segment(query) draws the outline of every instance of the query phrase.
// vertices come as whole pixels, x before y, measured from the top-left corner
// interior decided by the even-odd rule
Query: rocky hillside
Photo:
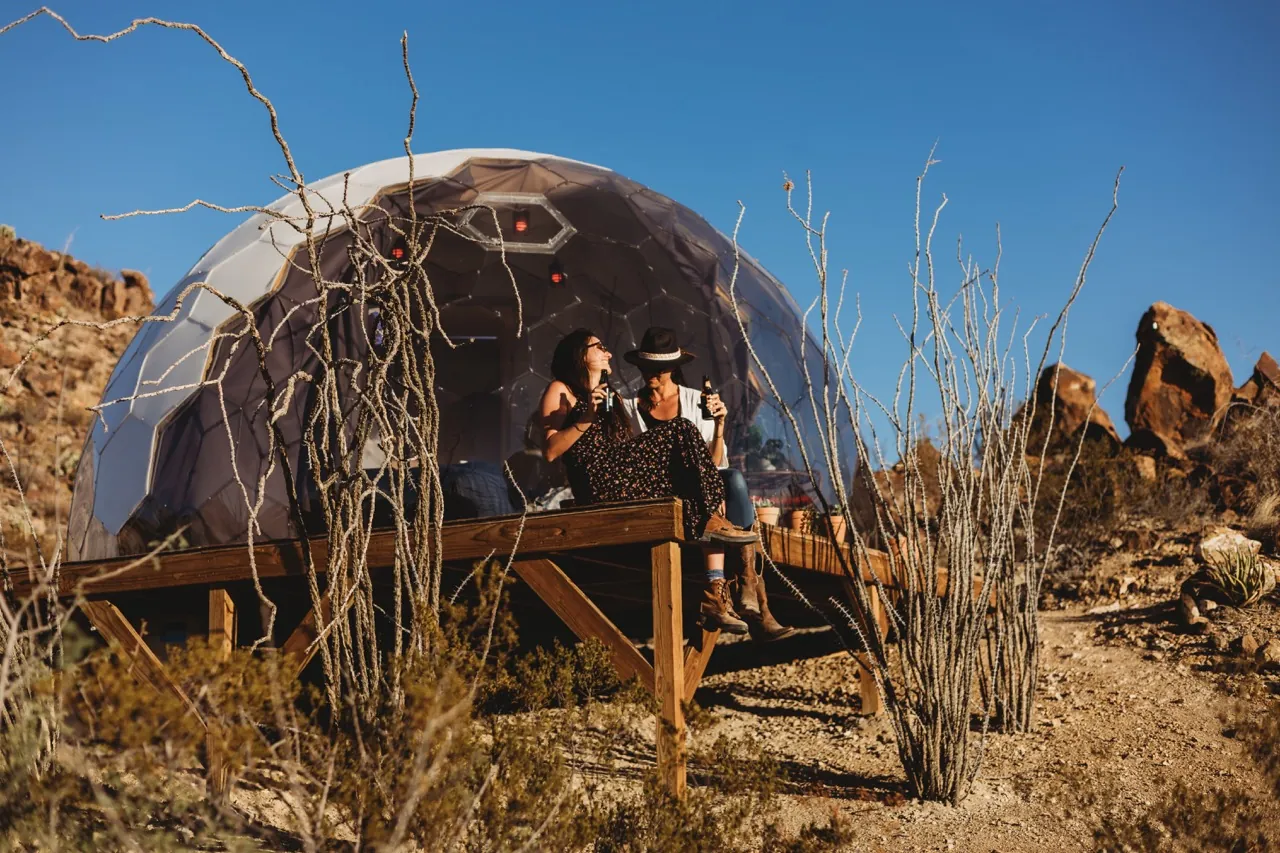
[[[15,236],[9,228],[0,230],[0,441],[10,460],[0,459],[0,530],[8,559],[22,564],[30,559],[37,540],[47,556],[64,529],[74,473],[93,414],[87,408],[98,403],[111,371],[136,329],[131,323],[104,330],[65,326],[41,342],[40,338],[61,319],[95,322],[148,313],[153,309],[153,294],[143,274],[126,270],[119,276]],[[25,493],[30,519],[19,496],[18,482]]]

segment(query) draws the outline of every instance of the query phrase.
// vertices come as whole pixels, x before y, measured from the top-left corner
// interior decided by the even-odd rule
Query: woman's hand
[[[727,410],[718,393],[706,394],[707,409],[712,416],[713,422],[713,435],[708,444],[708,451],[714,463],[718,466],[724,464],[725,459],[724,455],[726,450],[724,435]]]
[[[590,400],[590,408],[593,412],[598,410],[610,393],[609,386],[603,382],[592,390]]]
[[[712,418],[722,424],[727,416],[727,408],[717,392],[706,396],[708,409],[712,416]]]

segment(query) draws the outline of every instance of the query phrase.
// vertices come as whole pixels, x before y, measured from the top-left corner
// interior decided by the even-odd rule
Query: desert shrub
[[[785,837],[777,827],[778,797],[781,779],[776,762],[758,745],[721,736],[704,751],[691,753],[691,765],[705,767],[710,775],[702,775],[705,786],[691,790],[686,801],[676,800],[662,787],[656,775],[648,775],[639,791],[592,808],[589,816],[597,834],[592,848],[595,853],[663,853],[678,850],[715,850],[730,853],[803,853],[846,850],[854,839],[850,825],[836,812],[824,823],[807,825],[794,837]]]
[[[490,567],[477,573],[471,596],[445,609],[432,652],[401,673],[402,695],[383,690],[378,708],[338,711],[325,707],[325,692],[287,677],[274,654],[240,648],[227,655],[200,639],[167,650],[166,669],[195,705],[194,711],[172,693],[160,693],[138,681],[133,664],[109,647],[86,651],[92,642],[71,628],[61,657],[24,658],[25,701],[9,704],[0,731],[0,849],[158,850],[226,846],[239,837],[277,849],[326,849],[351,842],[379,849],[477,850],[542,849],[644,851],[704,849],[798,851],[840,848],[850,831],[837,817],[789,839],[777,827],[780,768],[753,741],[722,738],[690,754],[696,785],[684,802],[669,796],[652,766],[633,782],[613,774],[609,751],[652,722],[652,699],[620,686],[601,643],[515,654],[515,630],[504,602],[503,571]],[[234,807],[209,795],[201,765],[216,753],[230,776]],[[48,748],[51,714],[62,720],[61,734],[51,758]],[[605,767],[607,773],[582,776],[577,764]]]
[[[1269,496],[1280,494],[1280,442],[1276,441],[1280,433],[1280,407],[1272,406],[1259,407],[1236,405],[1228,412],[1214,441],[1204,447],[1199,454],[1219,477],[1233,478],[1242,484],[1244,504],[1250,508]]]
[[[1263,547],[1274,553],[1280,550],[1280,492],[1270,492],[1257,500],[1246,522],[1246,532],[1248,536],[1262,543]]]
[[[90,643],[71,625],[63,639],[63,666],[54,666],[42,655],[7,655],[5,716],[0,732],[0,850],[170,850],[206,836],[214,816],[188,771],[196,750],[196,724],[172,704],[133,678],[127,665],[105,648],[86,655]],[[48,750],[51,737],[57,746]]]
[[[1153,482],[1141,476],[1132,452],[1124,449],[1117,451],[1100,442],[1085,442],[1079,461],[1067,482],[1070,459],[1046,458],[1044,478],[1035,515],[1038,539],[1043,541],[1053,521],[1053,512],[1065,486],[1065,496],[1055,538],[1056,543],[1088,555],[1104,545],[1125,525],[1136,520],[1148,520],[1161,525],[1174,528],[1200,522],[1211,509],[1204,490],[1179,471],[1161,470]]]
[[[616,693],[621,685],[607,648],[602,642],[593,639],[566,649],[556,639],[551,648],[539,647],[514,662],[509,683],[501,677],[497,680],[510,688],[494,698],[504,700],[513,708],[536,710],[546,708],[569,708]]]

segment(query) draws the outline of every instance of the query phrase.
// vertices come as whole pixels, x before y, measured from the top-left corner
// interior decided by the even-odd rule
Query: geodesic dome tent
[[[425,261],[442,325],[457,347],[432,345],[440,410],[440,465],[481,459],[498,463],[522,447],[526,423],[548,381],[554,344],[576,327],[590,327],[616,355],[634,347],[647,327],[658,324],[676,330],[684,347],[698,355],[689,372],[709,375],[732,413],[728,427],[731,462],[747,472],[753,492],[766,495],[806,484],[791,431],[750,360],[728,294],[735,258],[731,242],[693,211],[605,168],[556,157],[506,149],[469,149],[422,155],[407,158],[377,162],[308,186],[313,206],[348,211],[326,221],[319,267],[328,280],[354,275],[342,233],[355,215],[389,254],[399,238],[378,231],[377,216],[450,213],[452,226],[438,232]],[[154,311],[177,319],[144,324],[122,356],[103,395],[104,406],[82,453],[70,516],[70,558],[93,559],[139,552],[185,525],[189,546],[230,544],[246,540],[250,503],[261,500],[256,540],[297,536],[279,466],[266,478],[264,494],[255,493],[267,463],[266,391],[252,347],[230,348],[226,329],[241,320],[223,300],[201,288],[177,303],[184,289],[199,281],[249,307],[269,350],[265,365],[278,383],[315,361],[302,339],[321,318],[306,298],[316,290],[307,265],[296,258],[306,241],[296,228],[258,213],[208,250]],[[803,330],[799,308],[783,285],[743,253],[735,291],[752,342],[811,440],[815,435],[800,363],[806,357],[816,382],[822,371],[819,347]],[[297,461],[306,413],[306,394],[279,421],[289,458]],[[614,387],[637,389],[640,377],[618,357]],[[288,195],[270,208],[293,217],[303,212],[297,195]],[[350,358],[361,358],[357,337],[337,330]],[[523,308],[517,325],[516,292]]]

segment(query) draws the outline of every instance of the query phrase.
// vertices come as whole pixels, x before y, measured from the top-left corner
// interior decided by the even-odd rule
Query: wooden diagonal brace
[[[99,633],[111,644],[116,647],[129,662],[134,676],[161,693],[168,693],[178,698],[187,709],[207,728],[207,722],[192,701],[170,675],[162,663],[133,626],[111,602],[103,600],[84,602],[80,607]]]
[[[692,699],[700,682],[720,634],[719,630],[709,631],[704,628],[701,632],[701,640],[697,647],[690,645],[686,648],[684,663],[684,696],[686,700]]]
[[[512,567],[519,576],[558,616],[580,639],[594,638],[603,641],[610,651],[614,665],[623,681],[634,676],[652,693],[654,689],[654,670],[635,646],[599,609],[553,561],[546,559],[516,561]]]
[[[329,623],[333,618],[332,602],[327,592],[321,597],[319,618],[315,607],[310,608],[303,619],[286,640],[281,649],[283,658],[290,662],[292,678],[299,678],[318,650],[319,646],[317,642],[320,635],[321,625]]]

